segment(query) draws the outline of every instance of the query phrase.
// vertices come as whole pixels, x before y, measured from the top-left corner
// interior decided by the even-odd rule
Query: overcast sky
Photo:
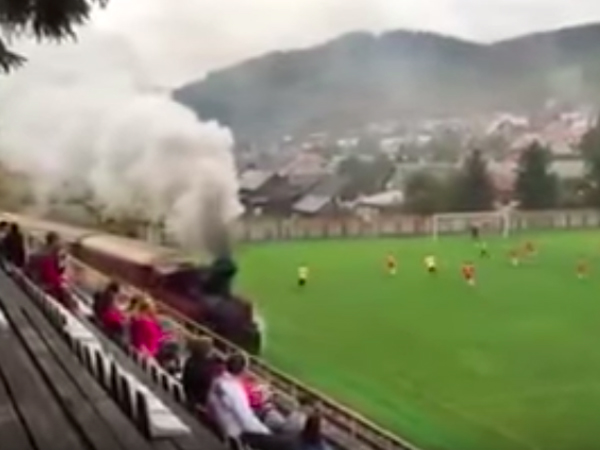
[[[147,67],[158,74],[165,84],[171,84],[199,76],[206,71],[272,50],[294,48],[315,44],[349,31],[358,30],[378,31],[399,28],[429,30],[482,41],[490,41],[538,30],[600,20],[600,0],[112,0],[108,8],[94,18],[94,27],[119,33],[132,43]]]

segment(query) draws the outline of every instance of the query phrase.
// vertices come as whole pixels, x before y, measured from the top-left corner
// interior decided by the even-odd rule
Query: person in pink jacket
[[[155,307],[150,300],[146,299],[140,302],[138,310],[131,316],[130,325],[131,345],[139,352],[154,358],[158,354],[163,337],[163,333],[156,315]]]

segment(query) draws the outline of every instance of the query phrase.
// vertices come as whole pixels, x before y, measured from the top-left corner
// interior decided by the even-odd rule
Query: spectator
[[[322,420],[321,415],[314,410],[306,419],[305,425],[298,438],[298,450],[329,450],[330,448],[326,443],[322,433]]]
[[[156,357],[158,364],[170,374],[177,377],[181,372],[181,346],[175,334],[165,333],[163,328],[162,339],[157,356]]]
[[[20,269],[24,268],[26,260],[25,239],[18,225],[14,224],[10,224],[8,227],[8,231],[3,236],[1,246],[3,255],[8,262]]]
[[[178,332],[179,325],[172,319],[166,316],[157,316],[157,322],[161,330],[161,339],[158,353],[156,356],[157,363],[170,374],[177,377],[181,375],[182,365],[182,357],[183,351]]]
[[[247,360],[242,354],[233,354],[228,357],[225,366],[225,371],[214,380],[208,394],[208,406],[219,426],[229,440],[236,442],[246,438],[268,436],[271,432],[259,419],[252,409],[242,381],[247,367]]]
[[[272,392],[268,385],[263,384],[248,375],[242,377],[242,382],[251,407],[257,416],[273,431],[280,431],[286,420],[274,404],[272,400]]]
[[[93,309],[95,317],[98,322],[110,338],[119,341],[123,338],[125,323],[125,317],[117,305],[117,301],[120,291],[120,286],[115,282],[110,282],[103,290],[95,294],[94,298]]]
[[[132,346],[139,352],[155,358],[159,352],[162,335],[162,331],[158,322],[154,305],[149,299],[143,299],[140,304],[137,312],[135,312],[130,321],[130,333]]]
[[[93,297],[93,303],[92,307],[95,318],[99,321],[102,316],[111,303],[113,302],[115,297],[119,294],[120,290],[120,286],[116,282],[112,281],[105,286],[105,288],[96,292]]]
[[[313,399],[307,396],[303,396],[298,399],[298,407],[293,410],[287,417],[281,428],[282,432],[283,432],[295,435],[299,435],[304,428],[308,417],[309,417],[315,413],[316,409],[315,403]]]
[[[4,259],[5,257],[5,253],[3,245],[4,238],[8,232],[9,228],[9,223],[5,221],[0,221],[0,257]]]
[[[209,391],[212,384],[216,377],[220,375],[223,369],[222,363],[215,353],[212,340],[208,338],[192,339],[188,344],[190,354],[184,364],[182,380],[183,386],[188,403],[192,405],[206,405]]]
[[[141,296],[135,295],[130,298],[126,308],[127,313],[133,315],[138,312],[141,305],[144,301],[144,300]]]
[[[63,273],[64,268],[62,259],[61,246],[59,236],[53,232],[47,233],[45,244],[41,251],[32,258],[29,265],[29,272],[35,281],[37,281],[44,291],[64,306],[72,311],[76,311],[76,304],[69,294],[66,288]]]

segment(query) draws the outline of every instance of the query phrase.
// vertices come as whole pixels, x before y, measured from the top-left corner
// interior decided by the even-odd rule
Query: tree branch
[[[25,58],[19,55],[8,50],[3,41],[0,38],[0,72],[8,72],[12,69],[16,68],[22,65],[26,60]]]
[[[88,20],[94,5],[105,6],[109,0],[0,0],[0,31],[11,32],[18,32],[29,28],[38,39],[62,39],[76,36],[74,28],[83,24]],[[25,58],[10,51],[0,39],[0,72],[6,72],[17,67],[25,62]]]

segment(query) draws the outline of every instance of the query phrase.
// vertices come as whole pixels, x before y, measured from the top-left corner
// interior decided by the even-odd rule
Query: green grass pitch
[[[454,237],[383,240],[309,241],[246,246],[240,250],[240,289],[255,301],[267,324],[267,360],[426,450],[594,450],[600,446],[600,232],[580,231],[516,235],[510,238],[488,237],[491,260],[480,260],[474,243],[467,237]],[[540,248],[537,256],[518,267],[509,265],[508,249],[529,238]],[[478,286],[469,288],[460,277],[460,264],[469,258],[477,264]],[[312,269],[309,285],[301,292],[296,285],[296,268],[305,262]],[[440,272],[435,279],[424,272],[423,257],[432,252],[438,257]],[[581,256],[589,257],[591,272],[588,280],[579,280],[575,274],[575,265]],[[394,278],[383,271],[387,252],[396,254],[400,269]]]

